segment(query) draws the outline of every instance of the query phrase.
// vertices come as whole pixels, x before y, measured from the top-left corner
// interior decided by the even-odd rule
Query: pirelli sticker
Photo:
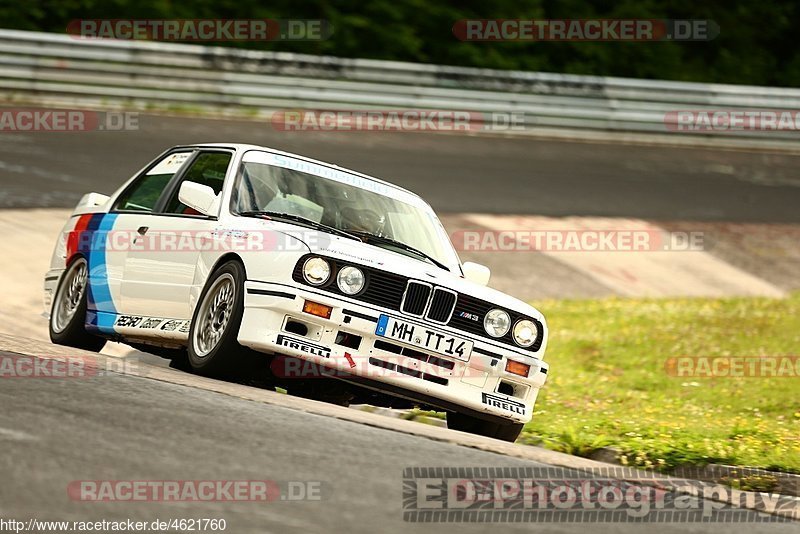
[[[521,415],[525,415],[525,406],[523,403],[507,398],[484,392],[482,394],[482,403],[489,406]]]
[[[330,358],[331,354],[331,349],[327,347],[307,342],[307,341],[287,336],[280,334],[277,338],[277,344],[285,347],[304,352],[311,355]]]

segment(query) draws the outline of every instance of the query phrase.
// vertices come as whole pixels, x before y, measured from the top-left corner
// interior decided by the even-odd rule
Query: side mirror
[[[181,185],[179,192],[179,198],[180,202],[202,214],[208,216],[213,215],[212,209],[217,197],[212,188],[208,186],[189,181],[184,181]]]
[[[463,273],[466,279],[474,283],[485,286],[488,285],[490,278],[491,272],[489,268],[480,264],[472,262],[466,262],[462,264]]]

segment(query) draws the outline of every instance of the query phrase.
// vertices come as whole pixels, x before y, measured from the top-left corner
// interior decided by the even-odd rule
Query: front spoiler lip
[[[362,387],[374,390],[383,393],[387,393],[413,401],[417,401],[424,404],[439,408],[446,412],[455,412],[481,419],[493,422],[507,424],[518,424],[523,422],[511,418],[498,416],[479,411],[447,400],[397,386],[392,384],[371,379],[367,377],[353,376],[349,377],[337,376],[336,379]]]

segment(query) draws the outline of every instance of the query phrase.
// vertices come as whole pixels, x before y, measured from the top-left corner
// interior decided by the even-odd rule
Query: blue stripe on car
[[[87,313],[86,320],[87,326],[101,333],[113,334],[116,315],[116,310],[110,290],[108,280],[107,257],[107,245],[108,233],[113,229],[117,214],[98,214],[93,216],[88,225],[86,231],[92,234],[82,242],[89,244],[83,252],[87,259],[89,272],[87,300]]]

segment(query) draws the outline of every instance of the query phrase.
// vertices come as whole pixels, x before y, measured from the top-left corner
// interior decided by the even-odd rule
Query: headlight
[[[331,270],[328,262],[321,258],[317,257],[307,259],[303,267],[303,276],[308,283],[314,285],[320,285],[325,283],[330,277]]]
[[[498,338],[503,336],[510,330],[510,318],[508,313],[500,309],[493,309],[486,314],[484,321],[484,327],[487,333],[492,336]]]
[[[525,319],[517,322],[514,327],[513,332],[514,341],[521,347],[529,347],[535,342],[538,336],[538,329],[535,323],[532,321]]]
[[[365,282],[365,277],[362,271],[356,267],[346,266],[340,270],[337,276],[337,285],[342,292],[348,295],[353,295],[358,293],[363,289]]]

